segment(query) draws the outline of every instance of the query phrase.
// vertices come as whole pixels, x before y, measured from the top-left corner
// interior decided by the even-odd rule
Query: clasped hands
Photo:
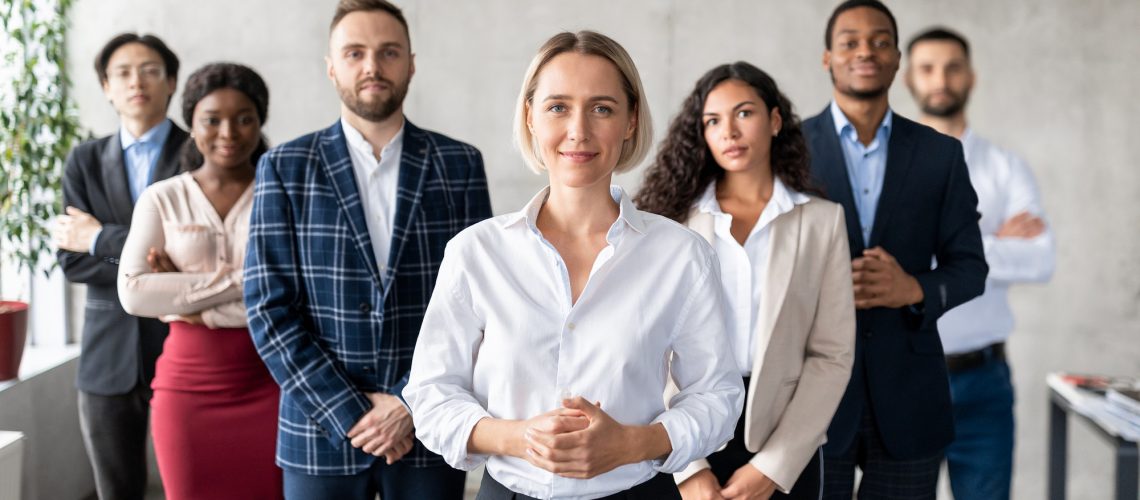
[[[352,446],[377,457],[384,457],[388,465],[395,463],[411,450],[414,440],[414,429],[412,417],[403,403],[396,396],[382,393],[364,393],[374,407],[359,419],[347,434]]]
[[[868,309],[876,307],[898,308],[922,302],[925,296],[920,285],[914,277],[903,270],[893,256],[879,246],[863,251],[863,256],[852,260],[852,275],[855,304],[857,309]]]
[[[659,424],[644,426],[623,425],[601,410],[600,403],[592,403],[579,396],[562,400],[562,407],[523,421],[514,421],[506,454],[521,458],[538,467],[564,477],[579,479],[588,479],[609,471],[619,466],[667,455],[672,450],[664,426]]]

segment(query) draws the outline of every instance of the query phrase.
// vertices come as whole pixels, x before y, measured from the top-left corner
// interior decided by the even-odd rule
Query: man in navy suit
[[[282,389],[277,462],[283,468],[286,498],[373,499],[379,491],[383,499],[461,499],[465,476],[415,441],[410,413],[400,395],[408,376],[414,347],[447,241],[462,229],[492,215],[481,155],[474,147],[419,128],[405,119],[401,107],[415,68],[407,24],[399,8],[383,0],[341,0],[331,25],[327,72],[342,100],[341,119],[330,127],[283,144],[264,155],[258,167],[245,273],[245,297],[254,344]]]
[[[934,498],[941,456],[954,434],[946,367],[936,322],[944,312],[982,293],[987,270],[978,224],[977,197],[971,185],[960,142],[891,112],[887,94],[899,66],[898,30],[892,13],[878,0],[850,0],[837,6],[827,24],[823,62],[834,83],[833,101],[822,113],[805,121],[815,179],[830,198],[844,205],[851,251],[857,321],[855,361],[850,382],[829,430],[824,452],[826,497],[851,499],[856,465],[863,471],[859,498]]]

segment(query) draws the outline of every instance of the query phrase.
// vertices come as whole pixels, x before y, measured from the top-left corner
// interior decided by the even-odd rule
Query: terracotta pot
[[[0,381],[17,378],[24,348],[26,341],[28,313],[28,304],[22,302],[8,301],[0,301]]]

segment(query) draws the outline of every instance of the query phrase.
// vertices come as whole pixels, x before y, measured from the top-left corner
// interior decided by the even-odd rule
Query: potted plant
[[[48,223],[60,213],[61,177],[66,156],[76,141],[82,138],[74,104],[69,95],[65,48],[66,14],[72,0],[0,0],[0,20],[7,41],[0,48],[0,200],[0,259],[13,263],[16,269],[48,273],[56,265],[52,256]],[[0,302],[0,381],[16,375],[26,336],[28,305],[20,302]],[[0,275],[0,281],[23,278]]]

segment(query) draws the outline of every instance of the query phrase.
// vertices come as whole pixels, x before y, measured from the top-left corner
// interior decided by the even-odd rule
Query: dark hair
[[[184,122],[192,129],[193,125],[193,114],[198,102],[215,91],[228,88],[236,90],[247,96],[254,105],[261,127],[266,123],[269,95],[267,86],[261,76],[252,69],[243,65],[231,63],[211,63],[197,70],[187,80],[182,97],[182,109]],[[190,171],[201,167],[205,159],[192,139],[186,141],[182,148],[180,163],[184,171]],[[255,165],[260,157],[269,147],[263,134],[251,157],[251,163]]]
[[[655,163],[649,168],[635,202],[639,208],[681,222],[687,217],[692,205],[712,181],[723,177],[724,171],[716,162],[704,138],[703,111],[706,99],[713,89],[723,82],[730,80],[739,80],[751,86],[763,101],[769,113],[774,109],[779,110],[783,123],[771,144],[771,172],[790,188],[800,192],[820,194],[811,181],[809,153],[799,120],[788,98],[780,92],[774,80],[764,71],[746,62],[737,62],[713,68],[699,79],[694,89],[684,101],[681,110],[673,120],[658,153]]]
[[[960,45],[967,59],[971,58],[969,44],[963,36],[945,27],[933,27],[922,32],[910,40],[907,46],[907,52],[908,56],[913,52],[913,48],[919,43],[925,41],[949,41],[954,42]]]
[[[330,32],[334,29],[344,17],[351,13],[363,11],[382,11],[392,16],[404,27],[410,42],[410,32],[407,21],[399,7],[385,0],[339,0],[335,13],[329,27]]]
[[[837,19],[842,13],[856,8],[865,7],[871,8],[879,11],[886,15],[890,22],[892,28],[895,47],[898,48],[898,30],[896,21],[893,15],[887,7],[883,3],[878,0],[847,0],[836,7],[829,18],[828,21],[825,34],[825,49],[830,50],[832,45],[832,33]]]
[[[100,83],[107,82],[107,66],[114,52],[124,45],[131,43],[139,43],[157,52],[163,61],[166,78],[177,80],[180,63],[178,58],[166,45],[161,39],[156,36],[148,34],[144,35],[139,35],[135,33],[123,33],[116,36],[106,43],[97,55],[94,64]]]

